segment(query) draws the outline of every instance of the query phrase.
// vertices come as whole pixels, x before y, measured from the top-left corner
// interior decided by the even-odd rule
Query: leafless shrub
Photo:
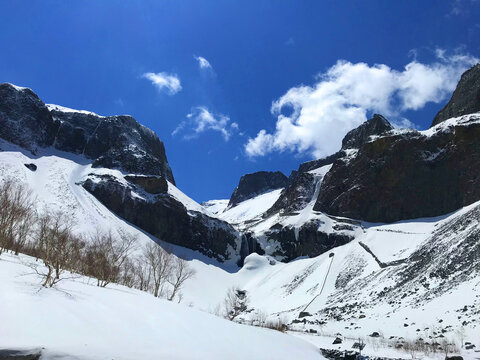
[[[224,317],[232,321],[239,315],[243,312],[247,310],[248,306],[248,298],[246,292],[237,288],[233,287],[227,291],[224,301]]]
[[[439,343],[433,339],[430,343],[419,338],[415,340],[406,340],[401,342],[401,349],[410,355],[412,359],[416,358],[418,354],[422,354],[421,358],[422,357],[431,353],[443,352],[446,357],[450,353],[459,351],[458,350],[457,346],[445,338]],[[394,346],[399,344],[398,343],[390,345]]]
[[[151,287],[151,279],[152,275],[150,266],[145,262],[143,256],[142,257],[134,259],[133,264],[134,262],[135,282],[135,287],[142,291],[150,291]]]
[[[164,288],[172,274],[174,265],[173,258],[170,253],[166,251],[159,245],[152,242],[145,246],[143,256],[145,262],[148,266],[151,274],[152,288],[152,292],[155,297],[159,297],[165,295],[165,288]]]
[[[282,332],[286,332],[288,330],[288,326],[286,325],[284,320],[280,318],[278,318],[274,320],[268,320],[265,322],[263,327],[275,330]]]
[[[22,250],[31,232],[34,221],[33,201],[30,192],[24,185],[13,182],[13,180],[5,180],[0,186],[0,254],[4,251],[9,250],[13,251],[17,256]]]
[[[42,286],[51,287],[63,279],[66,271],[74,272],[97,279],[97,286],[104,287],[111,283],[116,283],[150,292],[157,297],[163,296],[169,300],[182,300],[181,289],[185,282],[194,276],[195,272],[185,260],[174,256],[153,242],[146,246],[141,257],[131,257],[137,237],[126,234],[114,236],[112,232],[105,232],[98,231],[87,239],[72,234],[73,222],[61,212],[46,212],[38,217],[35,211],[31,194],[26,187],[11,180],[0,183],[0,254],[8,249],[16,254],[22,252],[36,258],[36,262],[30,262],[29,266],[42,278]]]
[[[127,258],[121,267],[119,283],[122,285],[126,286],[131,288],[135,286],[137,282],[136,275],[136,266],[134,261],[133,261],[129,258]]]
[[[172,270],[170,275],[167,279],[168,283],[172,286],[168,300],[172,301],[176,296],[181,302],[182,295],[180,291],[185,281],[191,278],[195,275],[196,271],[189,266],[188,262],[181,258],[178,257],[173,260],[173,265]]]
[[[104,233],[97,231],[85,252],[84,267],[84,274],[93,277],[97,279],[97,286],[104,287],[113,282],[119,282],[121,275],[122,267],[134,249],[136,237],[128,234],[123,234],[118,237],[114,237],[111,231]]]
[[[263,327],[267,320],[267,313],[262,310],[258,309],[254,312],[254,313],[251,318],[251,325],[256,326]]]
[[[36,273],[42,277],[42,286],[47,287],[52,287],[61,280],[64,272],[75,270],[83,242],[72,234],[72,222],[61,213],[58,212],[53,214],[45,213],[38,218],[37,228],[33,238],[35,250],[39,258],[41,258],[44,266],[40,266],[36,263],[30,263],[30,266]]]

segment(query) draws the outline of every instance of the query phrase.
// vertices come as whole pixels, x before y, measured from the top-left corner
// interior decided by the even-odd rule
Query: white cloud
[[[147,79],[151,81],[154,86],[160,91],[164,91],[171,95],[178,93],[182,88],[181,83],[179,78],[176,74],[172,74],[164,72],[157,73],[147,72],[149,73],[144,73],[142,77]]]
[[[184,136],[186,140],[198,137],[202,133],[209,130],[220,132],[225,141],[228,141],[233,134],[239,130],[239,125],[235,122],[230,123],[230,119],[228,116],[221,114],[214,114],[205,107],[203,105],[192,109],[191,113],[187,114],[187,121],[182,121],[172,133],[173,136],[181,132],[187,132]]]
[[[302,85],[290,89],[272,104],[271,113],[277,116],[276,129],[270,134],[264,129],[260,130],[255,138],[250,138],[245,145],[245,151],[249,157],[262,156],[271,152],[293,151],[301,154],[307,152],[316,158],[331,154],[340,148],[342,138],[349,131],[367,120],[367,112],[377,112],[392,118],[394,123],[415,126],[402,117],[403,111],[420,109],[428,102],[441,102],[454,90],[460,76],[464,71],[479,60],[469,55],[455,55],[447,56],[443,50],[437,50],[435,63],[423,64],[414,60],[405,66],[404,71],[397,71],[383,64],[369,65],[365,63],[353,63],[341,60],[326,71],[316,77],[317,82],[311,86]],[[291,113],[285,114],[284,109],[289,109]]]
[[[199,65],[200,69],[212,69],[212,67],[209,61],[203,57],[194,55],[195,61],[196,59]]]

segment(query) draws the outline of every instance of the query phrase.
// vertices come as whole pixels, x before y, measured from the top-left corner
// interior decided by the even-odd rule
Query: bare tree
[[[441,343],[441,346],[445,355],[445,359],[446,357],[447,359],[449,354],[458,350],[454,344],[450,342],[449,341],[448,339],[444,338]]]
[[[191,278],[195,275],[196,271],[190,267],[187,261],[179,257],[177,257],[173,262],[173,270],[170,277],[166,280],[172,285],[172,289],[168,298],[168,300],[172,301],[178,293],[179,298],[181,294],[179,292],[183,285],[185,281]]]
[[[139,290],[144,291],[150,291],[151,287],[151,278],[152,276],[151,271],[151,267],[144,260],[143,256],[135,259],[134,267],[135,275],[135,285]]]
[[[17,256],[25,244],[34,224],[33,218],[34,214],[31,193],[24,185],[16,183],[12,180],[6,180],[0,186],[0,255],[3,251],[12,250]]]
[[[406,342],[403,347],[403,350],[410,354],[412,360],[416,358],[416,353],[418,349],[418,344],[414,342]]]
[[[152,280],[152,286],[153,284],[152,292],[155,297],[160,297],[164,292],[164,286],[167,282],[171,276],[173,269],[173,258],[171,254],[163,249],[157,244],[152,242],[145,246],[143,255],[146,265],[147,263],[151,272]]]
[[[36,273],[42,277],[42,286],[47,287],[52,287],[62,279],[62,275],[65,271],[74,270],[75,264],[77,260],[80,242],[72,233],[72,222],[60,212],[52,214],[46,213],[39,217],[36,232],[34,236],[34,244],[37,254],[43,261],[44,268],[35,263],[31,263],[30,267],[36,271]]]
[[[113,282],[118,282],[122,271],[122,267],[127,260],[130,254],[133,252],[135,243],[137,239],[136,237],[128,234],[123,234],[117,238],[113,236],[111,231],[104,233],[97,231],[85,252],[85,260],[84,274],[93,277],[97,279],[97,286],[104,287]]]
[[[129,258],[127,258],[123,264],[121,268],[121,273],[120,284],[131,288],[135,286],[137,281],[136,278],[136,266],[134,262]]]

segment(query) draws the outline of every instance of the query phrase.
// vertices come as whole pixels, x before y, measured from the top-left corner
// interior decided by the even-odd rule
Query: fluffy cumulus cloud
[[[156,73],[151,72],[143,73],[143,78],[150,80],[153,85],[160,91],[165,92],[171,95],[178,93],[182,88],[181,83],[179,78],[176,74],[172,74],[164,72]]]
[[[230,122],[230,118],[228,116],[221,114],[215,114],[211,112],[205,106],[200,106],[192,109],[191,113],[187,114],[187,120],[181,122],[177,128],[171,133],[174,136],[182,132],[184,133],[184,139],[190,139],[198,137],[201,134],[207,131],[215,131],[221,134],[225,141],[229,140],[231,136],[239,130],[239,125],[235,122]]]
[[[194,55],[195,60],[197,60],[198,64],[200,68],[200,69],[204,69],[209,70],[207,69],[212,69],[212,67],[209,61],[203,57]]]
[[[392,118],[394,123],[402,125],[413,125],[401,116],[404,111],[421,109],[428,102],[439,102],[445,99],[455,88],[461,74],[479,60],[471,56],[457,54],[447,56],[443,50],[436,50],[436,60],[430,64],[423,64],[415,60],[406,65],[402,71],[397,71],[384,64],[369,65],[365,63],[353,63],[341,60],[316,78],[316,83],[310,87],[304,85],[292,88],[272,104],[271,111],[277,118],[275,130],[270,134],[262,128],[254,138],[250,138],[244,148],[249,157],[262,156],[275,151],[292,151],[300,154],[308,152],[317,159],[335,152],[340,148],[342,138],[349,131],[367,120],[367,112],[377,112]]]

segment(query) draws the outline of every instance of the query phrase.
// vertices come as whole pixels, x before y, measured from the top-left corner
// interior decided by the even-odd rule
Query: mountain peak
[[[362,124],[358,127],[348,132],[342,141],[342,149],[356,148],[360,148],[363,144],[369,140],[370,136],[379,135],[385,132],[393,129],[393,127],[386,118],[378,114],[374,114],[373,117],[368,120]]]
[[[174,178],[166,157],[164,145],[153,131],[138,123],[133,117],[125,115],[115,116],[100,116],[94,113],[82,110],[75,110],[55,105],[46,105],[31,89],[20,87],[4,82],[0,87],[0,138],[20,146],[34,153],[40,148],[53,147],[59,150],[82,155],[92,160],[92,166],[97,167],[118,168],[131,173],[147,175],[161,175],[174,184]]]
[[[288,183],[288,178],[282,173],[278,171],[276,172],[261,171],[248,174],[242,176],[237,187],[234,191],[229,202],[228,207],[232,207],[241,202],[271,190],[273,190],[285,187]]]
[[[480,62],[463,73],[459,82],[450,100],[436,115],[432,123],[432,127],[450,118],[474,113],[480,111]]]

